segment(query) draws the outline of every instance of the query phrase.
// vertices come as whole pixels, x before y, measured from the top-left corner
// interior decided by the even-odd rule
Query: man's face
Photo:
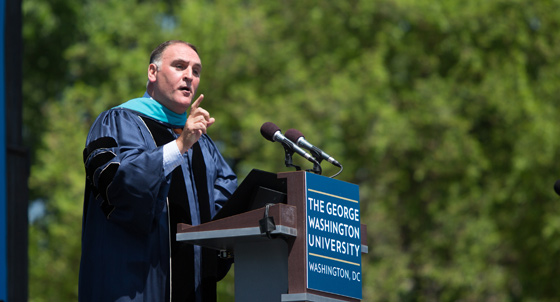
[[[160,67],[158,68],[154,63],[150,64],[148,71],[148,80],[154,84],[154,91],[152,97],[166,107],[176,113],[181,114],[187,111],[192,102],[200,81],[201,61],[197,53],[189,46],[181,43],[177,43],[167,47],[162,54]]]

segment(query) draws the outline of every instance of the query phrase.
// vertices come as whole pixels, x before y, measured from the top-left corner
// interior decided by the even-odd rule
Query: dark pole
[[[6,172],[4,181],[7,186],[6,191],[6,220],[0,223],[7,223],[7,284],[7,302],[28,301],[28,191],[29,159],[27,149],[23,147],[22,128],[22,55],[23,51],[22,32],[22,19],[21,0],[0,0],[4,4],[3,45],[3,81],[5,125],[5,143],[4,148],[6,163]]]

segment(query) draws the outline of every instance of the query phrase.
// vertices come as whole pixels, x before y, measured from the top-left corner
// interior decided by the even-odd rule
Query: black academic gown
[[[186,223],[195,225],[209,221],[233,193],[237,185],[236,176],[227,164],[210,138],[205,134],[184,157],[184,162],[169,175],[164,175],[162,146],[179,136],[173,131],[183,126],[167,124],[130,109],[114,108],[101,114],[92,127],[88,136],[84,157],[87,178],[84,205],[82,236],[82,255],[80,268],[79,301],[186,301],[216,301],[216,282],[226,274],[230,264],[219,259],[215,252],[175,241],[176,223]]]

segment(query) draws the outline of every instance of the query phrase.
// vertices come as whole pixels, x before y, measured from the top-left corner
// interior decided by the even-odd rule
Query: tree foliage
[[[127,0],[83,1],[48,1],[24,0],[24,72],[25,133],[34,152],[30,186],[32,199],[44,201],[48,211],[30,226],[30,301],[76,301],[84,175],[81,154],[87,131],[94,118],[102,111],[144,93],[149,52],[162,41],[176,37],[197,44],[204,64],[199,92],[205,94],[203,105],[218,120],[208,132],[232,163],[241,180],[252,168],[284,172],[282,147],[265,141],[258,132],[262,122],[273,121],[284,130],[294,127],[345,165],[340,179],[360,185],[362,222],[368,225],[369,254],[364,255],[364,301],[555,301],[560,292],[560,208],[552,187],[560,169],[555,159],[560,157],[558,116],[560,67],[560,42],[555,31],[560,25],[560,3],[554,0],[432,1],[387,0],[311,1],[190,1],[174,0],[162,2]],[[233,298],[231,275],[219,288],[223,301]],[[324,176],[336,173],[338,169],[323,164]],[[309,165],[299,158],[295,160],[304,167]]]

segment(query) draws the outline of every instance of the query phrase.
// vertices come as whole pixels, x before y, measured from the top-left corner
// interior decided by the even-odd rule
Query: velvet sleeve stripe
[[[110,214],[114,211],[115,207],[114,206],[109,204],[108,202],[104,200],[101,204],[100,207],[102,211],[105,215],[108,220],[110,218]]]
[[[203,154],[199,142],[197,142],[192,146],[193,152],[192,163],[196,189],[197,190],[199,207],[201,223],[209,222],[212,218],[210,208],[209,195],[207,185],[206,170],[206,166],[204,160]]]
[[[85,163],[88,157],[94,150],[101,149],[106,149],[116,147],[118,146],[116,141],[114,138],[110,137],[101,137],[89,143],[83,152],[83,159],[84,163]]]
[[[109,162],[111,160],[116,157],[116,154],[110,151],[104,151],[94,155],[91,159],[87,160],[86,165],[86,176],[89,180],[93,180],[93,175],[97,169],[98,169]]]
[[[101,205],[101,207],[105,215],[109,218],[109,215],[115,207],[110,205],[107,194],[107,190],[110,184],[111,184],[120,164],[118,163],[110,163],[100,174],[98,183],[97,187],[104,201]]]

